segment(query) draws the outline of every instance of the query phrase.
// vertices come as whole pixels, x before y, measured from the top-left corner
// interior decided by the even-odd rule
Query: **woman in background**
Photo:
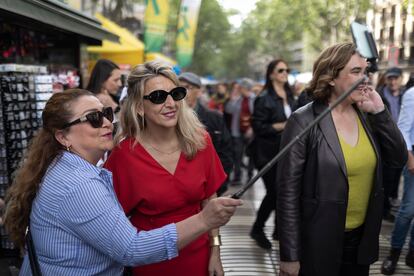
[[[252,123],[254,135],[254,139],[251,146],[253,159],[255,166],[260,170],[279,152],[280,140],[287,120],[294,109],[296,104],[293,92],[288,83],[288,79],[289,69],[287,63],[280,58],[269,63],[266,72],[266,81],[263,90],[256,99],[254,105],[254,110],[252,118]],[[276,211],[276,164],[262,178],[266,188],[266,194],[259,208],[255,222],[251,230],[250,235],[262,249],[271,249],[271,243],[264,233],[264,226],[272,211]],[[272,236],[274,240],[278,240],[277,223],[277,217],[275,213],[275,224]]]
[[[122,85],[120,68],[116,64],[109,60],[105,59],[99,59],[92,70],[88,85],[85,89],[95,94],[105,107],[111,107],[116,114],[119,110],[119,97],[118,92]]]

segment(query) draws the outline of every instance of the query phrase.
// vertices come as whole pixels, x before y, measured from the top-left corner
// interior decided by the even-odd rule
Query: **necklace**
[[[162,154],[169,155],[170,155],[180,150],[180,147],[175,148],[173,151],[168,151],[170,152],[163,151],[155,147],[149,142],[145,144],[147,144],[147,146],[148,146],[152,149]]]

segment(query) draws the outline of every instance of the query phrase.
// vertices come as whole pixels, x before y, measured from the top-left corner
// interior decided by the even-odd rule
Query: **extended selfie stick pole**
[[[304,129],[290,142],[268,163],[252,178],[238,191],[231,196],[231,198],[239,199],[254,183],[274,166],[287,152],[299,139],[317,124],[329,113],[339,104],[346,98],[363,82],[369,79],[365,76],[359,80],[352,85],[348,90],[337,98],[333,103],[333,104],[323,111],[319,116],[315,118],[313,122]]]

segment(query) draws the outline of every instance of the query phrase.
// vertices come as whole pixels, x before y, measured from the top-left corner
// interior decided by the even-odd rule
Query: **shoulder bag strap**
[[[42,275],[39,263],[38,262],[37,256],[33,242],[32,237],[30,230],[30,221],[29,224],[27,228],[26,229],[26,235],[25,237],[28,255],[29,258],[31,271],[33,276],[40,276]]]

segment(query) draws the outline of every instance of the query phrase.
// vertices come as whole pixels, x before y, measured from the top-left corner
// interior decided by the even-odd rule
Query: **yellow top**
[[[354,229],[360,226],[364,223],[370,195],[372,188],[374,179],[377,160],[373,147],[358,117],[358,143],[353,147],[348,144],[339,136],[339,139],[346,165],[349,189],[348,194],[348,203],[346,217],[346,231]]]

